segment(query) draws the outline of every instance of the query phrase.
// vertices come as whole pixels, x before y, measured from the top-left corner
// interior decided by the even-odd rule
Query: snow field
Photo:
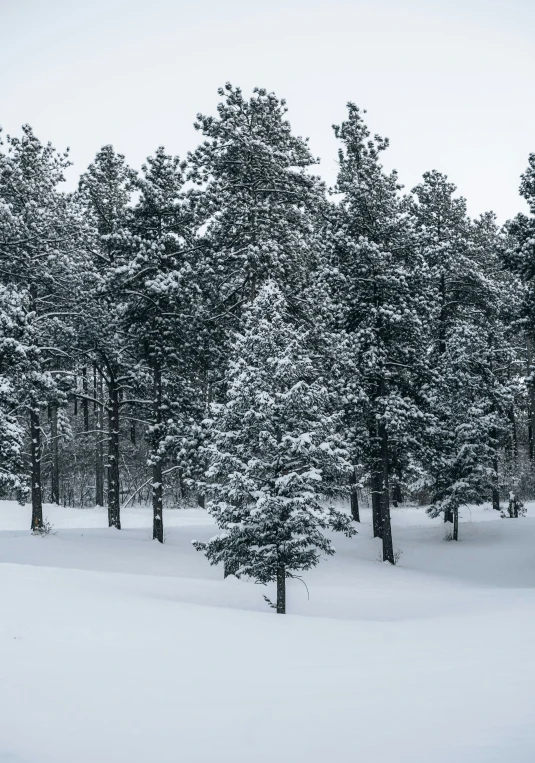
[[[0,510],[0,763],[213,763],[287,763],[342,761],[409,763],[531,763],[535,758],[535,733],[532,722],[535,693],[535,519],[527,519],[501,520],[485,506],[463,511],[459,544],[444,541],[444,524],[428,518],[423,509],[393,509],[394,542],[404,552],[396,569],[378,562],[379,542],[372,539],[368,511],[355,538],[334,537],[337,554],[304,576],[311,598],[300,581],[289,581],[288,615],[279,618],[266,607],[261,594],[274,591],[223,575],[191,547],[191,539],[205,540],[215,533],[213,525],[202,510],[166,512],[166,543],[163,547],[151,540],[150,510],[133,508],[123,512],[123,531],[108,530],[104,510],[44,509],[57,534],[41,538],[29,534],[29,508],[1,501]]]

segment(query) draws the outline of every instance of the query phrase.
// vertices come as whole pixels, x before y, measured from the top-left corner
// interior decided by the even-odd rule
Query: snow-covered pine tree
[[[276,611],[281,614],[286,612],[286,580],[318,564],[322,554],[330,555],[335,550],[323,531],[331,529],[354,534],[349,517],[324,500],[347,494],[347,455],[336,432],[336,417],[330,413],[329,394],[323,379],[319,377],[309,353],[307,332],[290,322],[286,300],[275,283],[270,280],[261,288],[245,315],[243,332],[237,336],[233,346],[227,380],[227,401],[213,406],[214,414],[210,424],[212,441],[208,449],[210,464],[205,488],[211,497],[208,508],[222,532],[207,543],[193,542],[197,549],[204,551],[212,564],[222,563],[228,572],[248,576],[263,584],[273,581],[277,583]]]
[[[509,431],[508,411],[513,399],[506,370],[511,359],[503,329],[503,316],[513,305],[507,305],[507,286],[499,273],[499,250],[503,244],[492,215],[484,215],[474,223],[467,216],[465,199],[454,196],[456,188],[443,174],[433,171],[424,174],[423,181],[413,190],[414,200],[410,207],[415,220],[419,243],[431,275],[430,300],[438,308],[431,312],[432,332],[428,355],[434,374],[428,397],[434,424],[427,429],[425,470],[431,475],[431,515],[443,512],[445,521],[454,522],[452,537],[457,541],[459,506],[470,501],[480,503],[492,494],[494,501],[499,503],[498,466],[500,451]]]
[[[526,374],[529,453],[532,471],[535,471],[535,154],[530,154],[526,171],[521,175],[520,194],[528,204],[529,214],[520,213],[506,225],[510,238],[511,245],[504,253],[504,263],[520,280],[523,286],[521,311],[523,334],[522,338],[526,348],[527,369]]]
[[[67,154],[60,154],[50,144],[42,145],[29,126],[24,125],[21,137],[7,137],[5,151],[0,151],[0,264],[3,284],[16,286],[27,301],[27,324],[31,326],[32,356],[39,355],[39,370],[27,376],[20,411],[26,412],[30,427],[32,503],[32,530],[43,528],[41,471],[42,445],[41,409],[57,398],[56,371],[65,370],[65,359],[70,359],[70,346],[79,309],[78,301],[87,261],[80,245],[80,212],[72,198],[59,190],[64,170],[70,164]]]
[[[126,163],[123,155],[116,153],[111,145],[106,145],[97,154],[94,161],[82,175],[79,184],[79,198],[85,206],[88,221],[86,245],[91,254],[98,277],[89,293],[79,333],[79,347],[96,369],[99,379],[104,381],[106,387],[107,433],[108,448],[106,469],[108,517],[108,524],[120,530],[120,470],[121,411],[136,384],[131,372],[136,356],[128,346],[121,322],[123,308],[118,290],[113,285],[115,271],[128,261],[131,241],[129,229],[131,214],[130,204],[132,197],[135,174]],[[98,484],[102,455],[96,448],[96,481]],[[80,367],[82,379],[82,402],[87,394],[83,377],[88,365]],[[100,430],[95,437],[100,439],[102,435]],[[102,419],[98,429],[103,430]]]
[[[221,97],[216,116],[199,115],[195,126],[206,139],[189,157],[187,176],[195,184],[188,194],[195,214],[195,226],[203,232],[203,266],[199,279],[206,308],[203,333],[198,339],[203,348],[203,373],[206,401],[217,400],[224,389],[221,384],[232,334],[239,327],[244,306],[253,299],[261,285],[268,279],[274,280],[286,295],[292,312],[305,320],[312,315],[309,295],[317,260],[319,243],[318,228],[324,196],[324,186],[309,170],[318,162],[311,154],[307,140],[293,134],[288,120],[286,103],[264,89],[255,88],[251,97],[246,99],[241,89],[228,84],[218,92]],[[197,460],[194,456],[204,436],[204,427],[198,427],[183,449],[181,460],[186,462],[186,472],[193,478]]]
[[[286,102],[264,89],[255,88],[250,99],[245,98],[241,89],[228,84],[218,92],[221,97],[216,117],[199,114],[195,126],[207,139],[189,157],[190,170],[187,176],[202,189],[197,202],[197,214],[206,227],[206,241],[212,253],[211,269],[214,293],[218,296],[213,313],[221,315],[254,297],[260,285],[268,278],[276,281],[288,297],[299,296],[314,266],[313,234],[314,230],[314,214],[323,195],[323,186],[308,170],[319,161],[312,156],[306,139],[293,135],[288,120]]]
[[[335,191],[341,195],[341,201],[334,211],[330,236],[331,258],[323,270],[333,331],[338,335],[339,364],[343,365],[344,388],[342,394],[354,462],[361,460],[371,483],[374,535],[382,538],[384,560],[395,563],[390,518],[390,483],[393,477],[400,483],[400,473],[416,443],[423,418],[424,400],[421,392],[427,380],[427,357],[422,350],[427,344],[427,316],[430,306],[426,300],[426,268],[415,243],[410,221],[399,197],[400,186],[395,172],[386,175],[380,163],[380,154],[388,147],[388,141],[377,136],[372,141],[358,106],[348,103],[348,119],[333,129],[342,144],[339,154],[339,173]]]
[[[18,415],[22,404],[24,404],[33,373],[38,373],[38,356],[33,347],[31,332],[31,328],[28,324],[28,295],[14,286],[5,286],[0,284],[0,495],[9,496],[14,493],[20,500],[28,495],[28,476],[25,469],[23,449],[25,436],[24,430]]]
[[[163,543],[163,521],[164,463],[169,451],[176,453],[188,436],[192,421],[199,423],[203,414],[202,397],[203,333],[206,329],[201,312],[202,302],[201,246],[195,236],[190,206],[183,190],[184,178],[178,157],[169,156],[161,146],[153,157],[149,157],[134,185],[140,196],[129,219],[129,258],[116,269],[111,268],[107,290],[116,293],[122,301],[121,326],[136,356],[136,375],[141,379],[146,376],[147,399],[152,403],[144,408],[143,418],[149,425],[150,454],[149,463],[152,470],[153,511],[153,538]]]
[[[518,385],[525,367],[524,353],[520,352],[519,319],[521,314],[523,289],[517,276],[502,267],[510,244],[504,230],[499,228],[494,214],[490,212],[481,215],[471,224],[472,255],[482,275],[481,297],[474,301],[482,307],[483,317],[481,332],[487,340],[487,353],[482,359],[480,392],[492,421],[488,433],[490,461],[487,465],[489,480],[488,491],[492,498],[493,509],[500,511],[501,493],[510,491],[517,478],[515,431],[515,407],[518,396]]]

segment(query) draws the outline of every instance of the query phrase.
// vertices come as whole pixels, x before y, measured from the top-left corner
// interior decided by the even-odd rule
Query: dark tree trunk
[[[52,461],[51,484],[51,502],[60,505],[60,478],[59,455],[58,424],[58,409],[57,405],[52,405],[50,409],[51,417],[50,423],[51,429],[51,441]]]
[[[439,341],[438,348],[439,354],[443,355],[446,350],[446,285],[444,272],[441,273],[439,289],[440,297],[439,331]]]
[[[84,421],[83,428],[84,433],[89,432],[89,402],[85,397],[82,399],[83,421]],[[88,389],[87,368],[83,366],[82,373],[82,387],[84,396],[88,395]]]
[[[372,512],[373,534],[374,538],[377,537],[382,538],[382,526],[381,503],[381,488],[380,475],[372,475]]]
[[[458,508],[457,508],[452,511],[453,517],[453,529],[452,538],[454,541],[458,541],[458,523],[459,513]]]
[[[446,350],[446,290],[445,275],[443,271],[440,280],[439,293],[440,291],[440,305],[441,303],[439,319],[439,341],[438,350],[440,355],[444,354]],[[453,522],[453,513],[450,511],[444,511],[444,522]]]
[[[136,423],[133,419],[130,424],[130,438],[131,442],[135,447],[136,445],[136,439],[137,441],[136,432]]]
[[[531,379],[529,386],[528,422],[529,457],[532,464],[535,460],[535,450],[534,446],[535,426],[535,379]],[[533,345],[530,335],[527,338],[527,344],[528,376],[535,375],[535,369],[533,360]]]
[[[31,459],[31,485],[32,507],[31,530],[41,530],[43,526],[42,495],[41,480],[41,435],[39,410],[34,400],[30,412]]]
[[[373,537],[381,537],[381,491],[382,487],[381,466],[378,450],[377,433],[374,426],[370,426],[369,432],[369,436],[371,456],[371,488],[372,510]]]
[[[161,370],[158,359],[155,359],[153,368],[154,422],[152,441],[152,459],[153,481],[152,488],[153,510],[153,538],[162,543],[164,542],[163,523],[163,480],[162,457],[159,450],[162,432],[162,385]]]
[[[277,570],[277,591],[276,595],[277,597],[276,608],[277,614],[286,614],[286,573],[284,564],[279,563]]]
[[[108,460],[107,471],[108,493],[108,517],[109,525],[121,530],[120,515],[119,456],[119,390],[114,378],[111,378],[109,384],[108,415]]]
[[[395,564],[390,514],[389,497],[389,470],[388,447],[388,435],[385,423],[382,420],[379,425],[379,432],[381,448],[382,484],[381,507],[381,522],[383,554],[383,560]]]
[[[204,509],[205,507],[205,495],[203,494],[198,494],[197,497],[197,502],[198,506]]]
[[[514,470],[516,468],[518,449],[517,428],[514,406],[513,404],[509,410],[508,416],[510,421],[511,427],[511,437],[510,456],[510,460]]]
[[[492,508],[495,510],[500,511],[500,503],[499,480],[499,473],[498,458],[496,454],[493,459],[493,469],[494,473],[493,477],[492,496]]]
[[[104,506],[104,444],[103,440],[104,434],[103,386],[102,377],[99,373],[98,386],[95,370],[95,397],[99,402],[95,404],[94,410],[96,437],[95,444],[95,502],[97,506]]]
[[[353,521],[360,522],[360,517],[359,508],[357,480],[356,467],[352,470],[350,486],[350,498],[351,514]]]

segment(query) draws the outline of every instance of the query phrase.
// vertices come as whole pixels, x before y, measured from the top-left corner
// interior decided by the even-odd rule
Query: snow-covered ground
[[[372,539],[368,511],[355,539],[335,538],[338,554],[304,577],[310,594],[298,580],[289,585],[288,616],[276,616],[265,604],[261,594],[274,592],[223,575],[191,547],[191,540],[209,538],[215,530],[202,510],[166,512],[166,545],[151,541],[150,510],[126,509],[121,532],[107,528],[105,511],[45,507],[57,534],[38,538],[29,534],[30,508],[0,501],[0,763],[318,763],[532,763],[535,759],[535,522],[533,505],[526,519],[502,520],[487,507],[464,510],[459,543],[446,542],[444,524],[428,519],[423,509],[407,508],[393,510],[394,545],[403,552],[397,568],[378,562],[379,542]]]

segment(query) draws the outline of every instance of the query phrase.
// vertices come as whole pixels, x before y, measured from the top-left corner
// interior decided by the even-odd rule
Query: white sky
[[[196,112],[215,112],[218,86],[230,81],[247,91],[257,84],[287,98],[294,131],[310,137],[312,152],[322,158],[321,173],[331,183],[334,178],[337,146],[330,125],[343,120],[348,99],[367,109],[370,129],[392,139],[385,165],[399,169],[401,181],[410,189],[425,170],[436,169],[446,173],[467,199],[472,215],[493,208],[501,221],[527,208],[518,195],[519,176],[535,148],[535,0],[270,0],[142,0],[0,0],[0,123],[6,132],[17,132],[23,122],[30,122],[42,140],[50,140],[60,149],[70,145],[76,174],[83,170],[103,143],[112,143],[136,167],[160,144],[183,157],[200,140],[192,125]]]

